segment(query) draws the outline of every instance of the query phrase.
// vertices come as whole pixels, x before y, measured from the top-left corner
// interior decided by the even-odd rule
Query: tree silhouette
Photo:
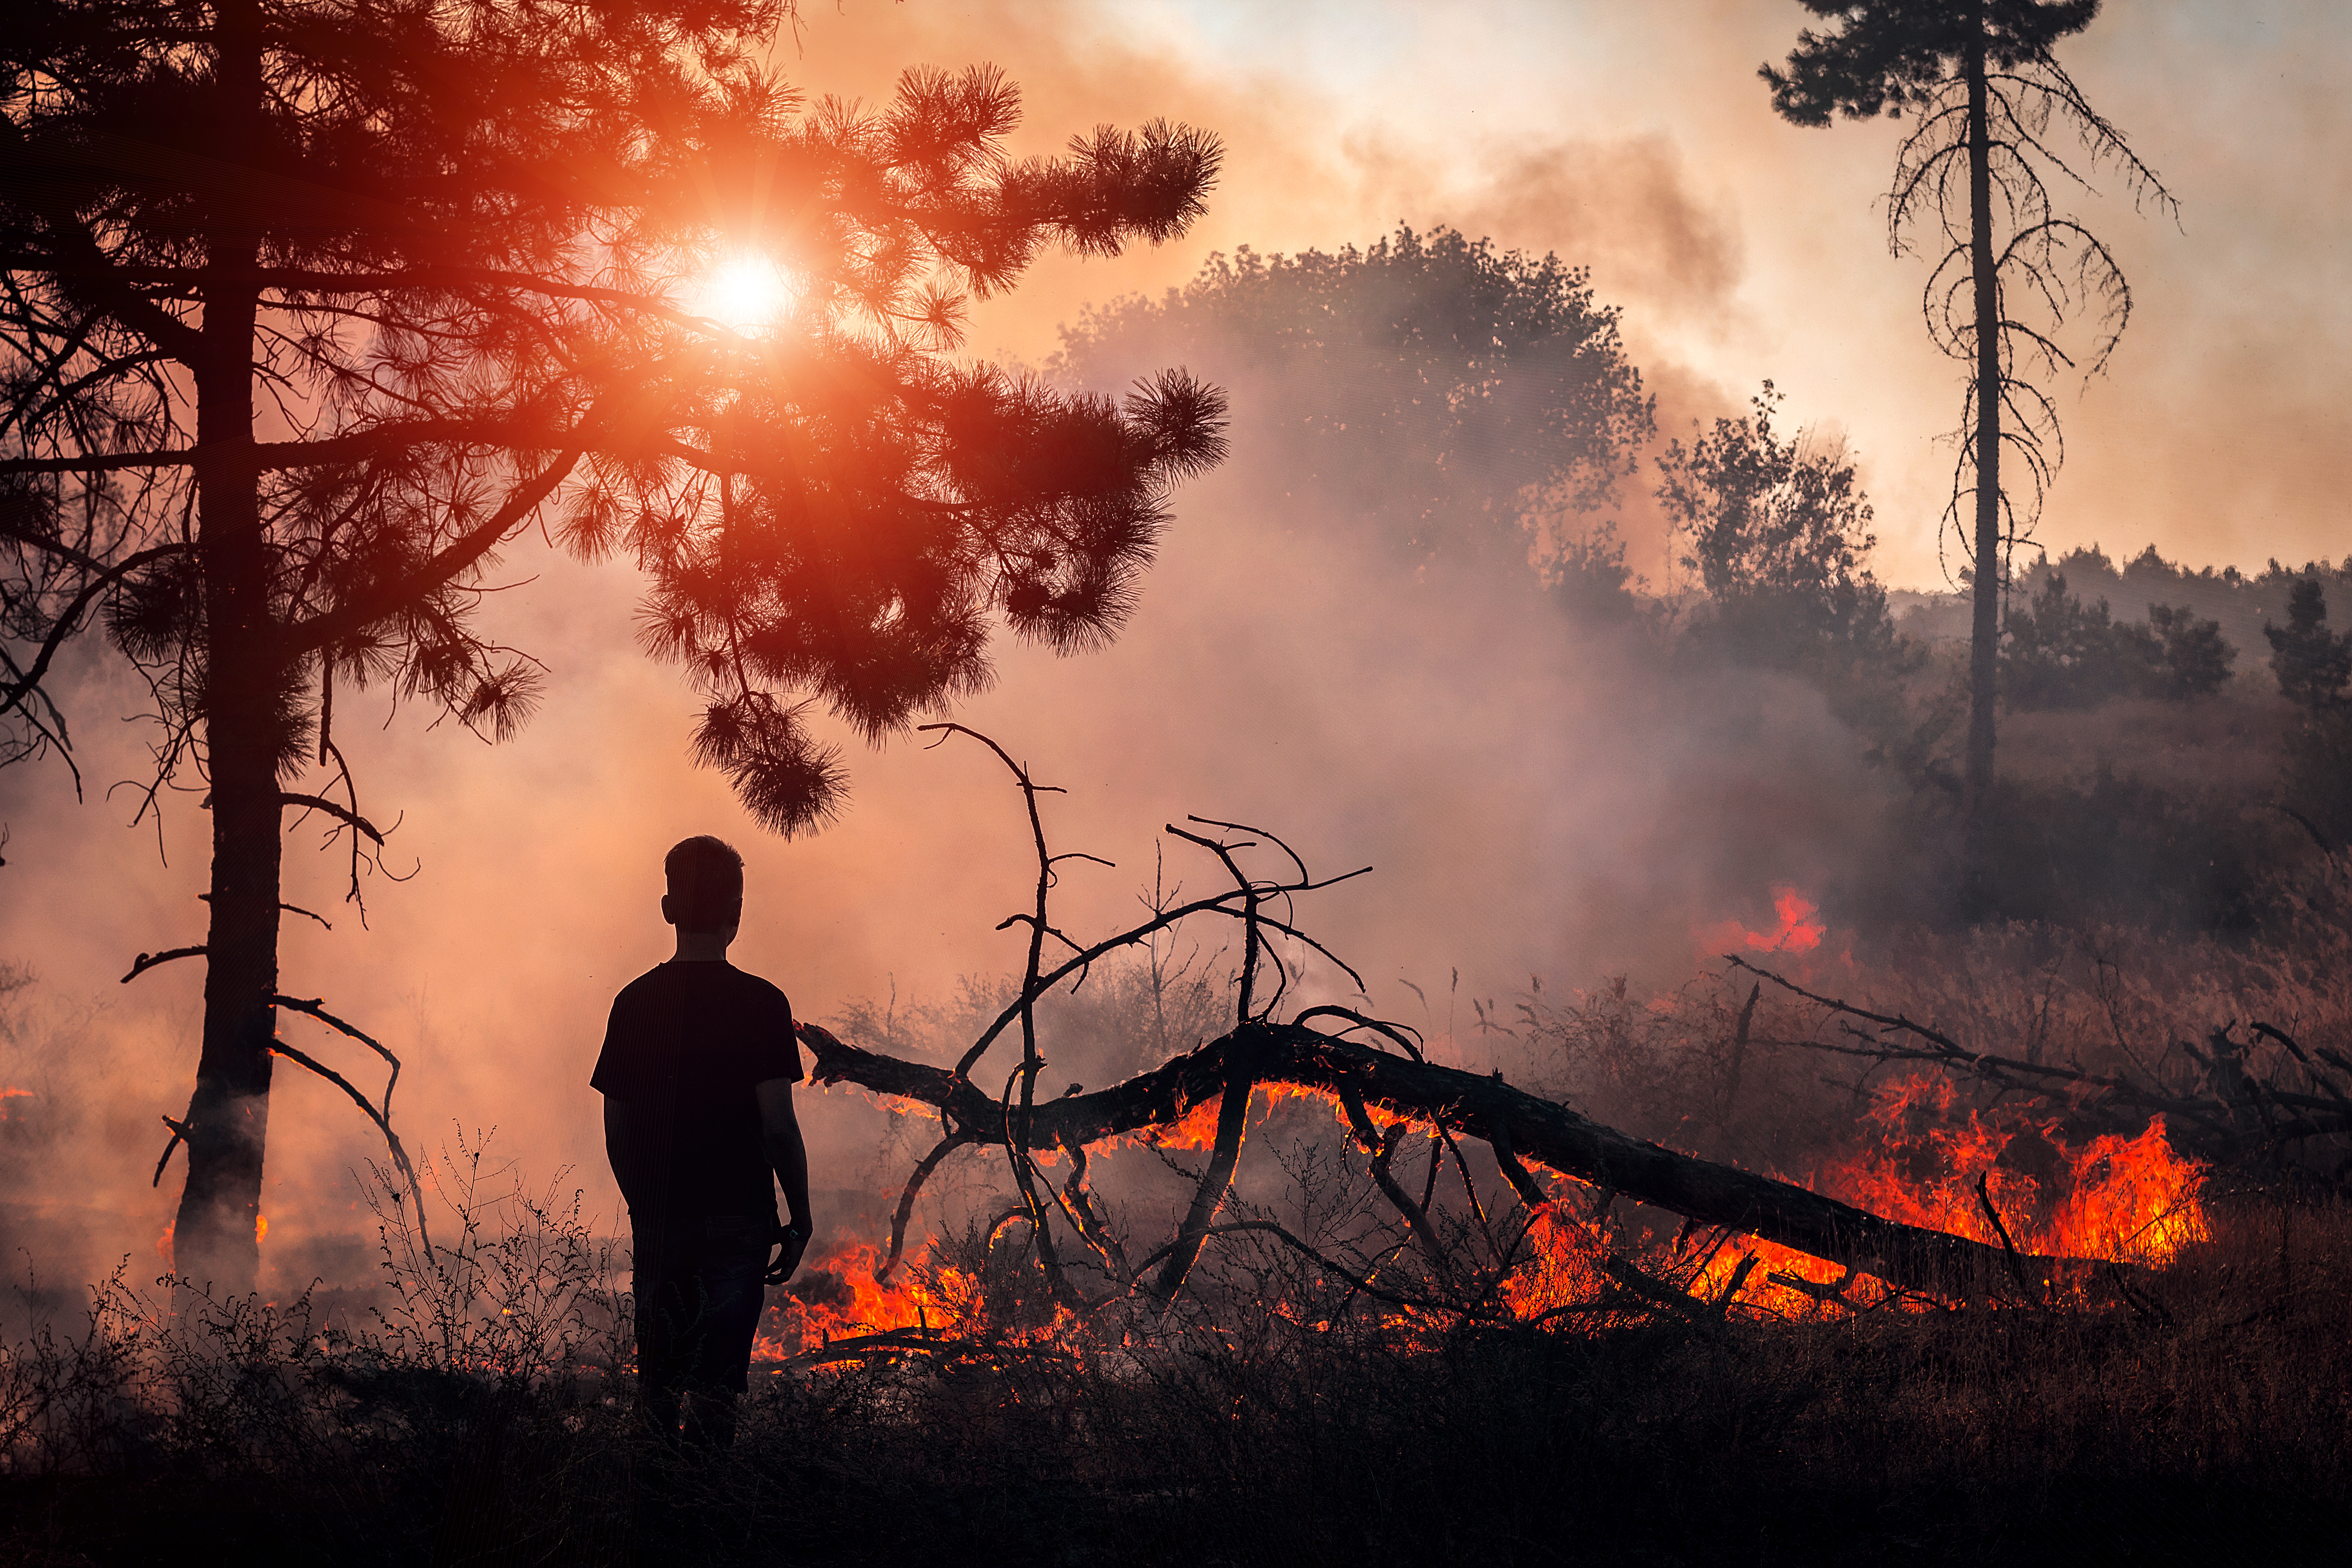
[[[1172,371],[1116,405],[952,360],[965,300],[1010,287],[1044,245],[1101,256],[1180,233],[1200,211],[1220,159],[1214,139],[1184,127],[1100,128],[1053,160],[1007,157],[1019,95],[993,68],[908,72],[882,109],[802,100],[760,61],[789,0],[512,0],[459,7],[333,0],[30,0],[12,10],[0,138],[0,609],[5,756],[71,755],[52,675],[61,648],[96,623],[147,679],[160,727],[147,805],[193,768],[214,819],[209,931],[198,952],[208,962],[203,1035],[174,1245],[184,1276],[249,1285],[273,1053],[307,1060],[274,1041],[283,814],[320,811],[346,828],[353,857],[380,843],[332,736],[336,690],[389,688],[496,740],[529,716],[538,668],[474,628],[485,575],[532,525],[581,556],[630,555],[651,580],[642,628],[649,651],[681,661],[707,703],[692,743],[765,826],[788,834],[819,826],[841,803],[842,770],[804,714],[817,700],[870,740],[984,684],[992,627],[1073,649],[1114,634],[1150,555],[1169,484],[1222,456],[1220,395]],[[793,299],[758,327],[708,320],[695,291],[718,264],[772,257]]]
[[[2339,634],[2328,630],[2325,591],[2317,581],[2308,578],[2296,581],[2291,587],[2287,626],[2264,626],[2264,634],[2273,651],[2270,662],[2282,694],[2299,705],[2317,711],[2332,706],[2352,674],[2352,633]]]
[[[1917,664],[1917,652],[1898,638],[1882,588],[1864,563],[1876,540],[1868,531],[1874,512],[1857,481],[1854,462],[1842,444],[1777,436],[1772,420],[1781,397],[1768,381],[1746,417],[1716,419],[1711,430],[1696,431],[1690,447],[1673,440],[1660,459],[1659,500],[1691,548],[1683,563],[1697,573],[1710,600],[1710,617],[1698,632],[1736,656],[1786,668],[1814,669],[1862,662],[1902,672]]]
[[[1524,560],[1529,525],[1542,516],[1606,505],[1654,430],[1654,403],[1622,348],[1617,309],[1597,301],[1584,270],[1439,228],[1425,234],[1402,226],[1368,247],[1265,257],[1247,249],[1213,258],[1191,283],[1159,300],[1128,300],[1067,328],[1057,368],[1078,381],[1097,383],[1134,352],[1174,352],[1264,405],[1250,419],[1284,494],[1312,498],[1358,537],[1369,531],[1407,563],[1492,554]]]
[[[2050,50],[2095,17],[2099,0],[1798,0],[1811,12],[1838,24],[1830,35],[1803,31],[1784,71],[1762,67],[1775,111],[1799,126],[1828,126],[1832,119],[1912,115],[1916,122],[1901,142],[1887,203],[1889,245],[1899,256],[1924,227],[1938,241],[1922,309],[1937,348],[1969,367],[1948,521],[1961,536],[1973,587],[1969,721],[1963,780],[1970,828],[1979,828],[1992,783],[2000,604],[2009,547],[2029,533],[2063,451],[2054,405],[2026,373],[2077,366],[2059,340],[2067,321],[2087,307],[2098,310],[2100,328],[2081,368],[2092,374],[2103,368],[2128,320],[2132,296],[2106,246],[2052,203],[2048,177],[2089,188],[2051,140],[2053,122],[2075,133],[2092,167],[2111,163],[2138,197],[2178,210],[2163,184],[2094,109]],[[2013,457],[2025,482],[2004,484],[2003,455]]]

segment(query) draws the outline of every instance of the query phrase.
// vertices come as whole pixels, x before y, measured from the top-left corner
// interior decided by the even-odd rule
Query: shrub
[[[2183,700],[2217,691],[2226,683],[2236,651],[2221,637],[2219,621],[2200,619],[2189,607],[2151,605],[2147,623],[2116,623],[2105,598],[2089,606],[2069,591],[2065,574],[2053,571],[2028,605],[2011,608],[2004,631],[2000,676],[2003,699],[2013,709],[2084,709],[2126,695]]]

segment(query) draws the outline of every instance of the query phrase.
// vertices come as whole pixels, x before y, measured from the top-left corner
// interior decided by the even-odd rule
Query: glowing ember
[[[1920,1078],[1883,1088],[1861,1127],[1867,1144],[1807,1184],[1892,1220],[2001,1245],[1978,1191],[1979,1181],[2019,1252],[2161,1266],[2207,1234],[2200,1165],[2174,1152],[2160,1120],[2135,1137],[2110,1135],[2070,1146],[2057,1121],[1957,1108],[1949,1080]],[[1835,1264],[1755,1237],[1709,1232],[1694,1246],[1650,1241],[1632,1250],[1588,1206],[1589,1188],[1547,1174],[1554,1199],[1525,1211],[1525,1234],[1501,1243],[1514,1260],[1493,1287],[1510,1319],[1572,1332],[1594,1329],[1624,1308],[1649,1310],[1611,1277],[1612,1254],[1650,1277],[1705,1301],[1786,1316],[1816,1315],[1832,1295],[1851,1308],[1879,1304],[1893,1292]],[[936,1243],[886,1281],[876,1279],[881,1247],[857,1242],[812,1260],[770,1310],[754,1356],[771,1363],[817,1353],[837,1342],[904,1333],[862,1353],[893,1353],[918,1338],[964,1339],[996,1311],[972,1272],[940,1262]],[[1098,1155],[1121,1143],[1149,1143],[1163,1150],[1207,1150],[1213,1142],[1221,1100],[1209,1098],[1173,1123],[1097,1146]],[[988,1342],[1077,1348],[1076,1320],[1058,1307],[1050,1319],[1010,1332],[990,1324]],[[1335,1098],[1320,1089],[1258,1085],[1245,1126],[1262,1127],[1285,1100],[1308,1099],[1340,1118]],[[1422,1342],[1454,1321],[1447,1312],[1399,1305],[1382,1314],[1383,1327],[1405,1342]],[[1783,931],[1820,937],[1810,903],[1790,895],[1779,906]],[[1270,1310],[1318,1331],[1329,1325],[1279,1300]],[[1400,1118],[1372,1110],[1383,1131]],[[1392,1287],[1415,1294],[1422,1289],[1399,1277]],[[1414,1122],[1416,1134],[1437,1136],[1426,1122]],[[1905,1306],[1925,1309],[1922,1298],[1904,1296]]]
[[[952,1269],[919,1270],[903,1265],[887,1283],[875,1278],[886,1254],[872,1243],[856,1243],[805,1263],[786,1291],[777,1297],[754,1348],[754,1360],[772,1363],[819,1348],[833,1340],[910,1328],[946,1328],[971,1310],[976,1292],[965,1276]]]
[[[1606,1238],[1596,1225],[1570,1214],[1566,1204],[1554,1202],[1532,1215],[1526,1240],[1529,1261],[1513,1272],[1501,1285],[1502,1298],[1512,1317],[1523,1321],[1543,1319],[1549,1314],[1593,1301],[1601,1292],[1603,1276],[1598,1264],[1606,1252]]]

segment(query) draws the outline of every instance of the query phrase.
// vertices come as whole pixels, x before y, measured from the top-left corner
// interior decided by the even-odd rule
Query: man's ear
[[[659,908],[665,922],[673,925],[677,925],[677,918],[673,911],[671,896],[666,893],[661,896]]]

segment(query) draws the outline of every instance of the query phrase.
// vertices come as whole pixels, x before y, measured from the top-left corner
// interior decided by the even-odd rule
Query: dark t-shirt
[[[713,1215],[775,1216],[774,1188],[762,1146],[761,1121],[753,1086],[766,1080],[799,1081],[803,1074],[788,999],[776,985],[723,962],[667,962],[629,984],[616,997],[592,1083],[608,1100],[608,1154],[634,1220]]]

